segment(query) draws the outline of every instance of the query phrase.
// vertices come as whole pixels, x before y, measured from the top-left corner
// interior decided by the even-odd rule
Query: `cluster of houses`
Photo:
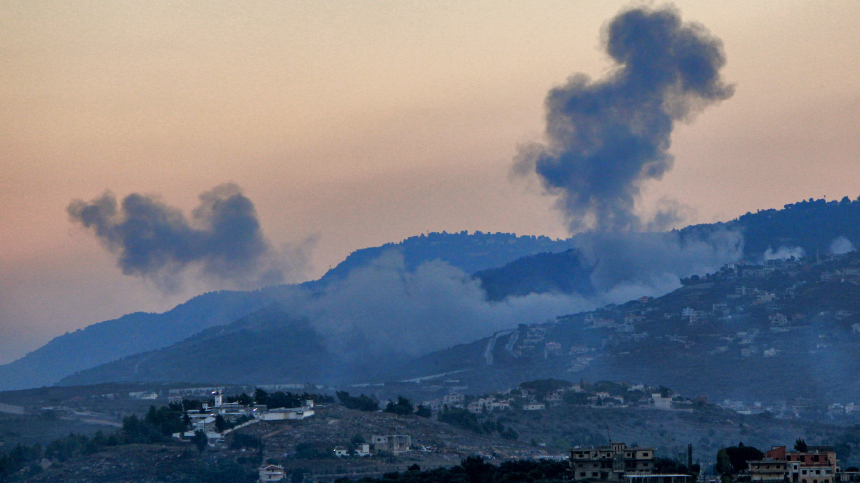
[[[803,451],[787,451],[786,446],[777,446],[766,452],[763,459],[758,461],[749,461],[747,470],[751,483],[832,483],[843,480],[849,481],[851,475],[843,474],[838,464],[834,448],[829,446],[809,446]]]
[[[192,437],[198,432],[206,434],[210,441],[219,441],[226,434],[233,430],[261,421],[290,420],[300,420],[314,415],[314,401],[306,400],[303,406],[295,408],[278,408],[270,409],[263,405],[243,405],[237,402],[225,402],[222,391],[213,391],[214,405],[204,403],[202,409],[186,411],[191,423],[191,430],[181,433],[174,433],[173,437],[180,439]],[[234,424],[240,424],[228,430],[219,432],[217,426],[217,422],[219,415],[224,421]]]
[[[372,435],[370,443],[364,443],[359,445],[352,451],[346,448],[338,447],[333,450],[336,457],[347,457],[353,454],[360,457],[366,457],[372,454],[382,452],[394,454],[396,455],[410,450],[412,443],[410,435]]]
[[[655,449],[647,447],[629,447],[622,443],[613,442],[606,446],[574,448],[570,451],[571,480],[578,481],[625,483],[690,483],[695,479],[691,474],[659,474],[654,463]],[[761,460],[747,461],[748,468],[736,476],[736,480],[754,483],[833,483],[857,481],[860,473],[856,471],[844,471],[839,467],[834,448],[830,446],[809,446],[802,451],[788,451],[785,446],[775,446],[766,452]],[[687,468],[692,467],[692,451],[689,450]]]
[[[597,408],[626,407],[632,404],[621,395],[614,395],[604,391],[588,391],[579,383],[557,389],[539,397],[534,389],[522,388],[516,395],[510,390],[473,399],[462,394],[453,392],[440,399],[424,401],[423,405],[435,413],[446,408],[464,409],[476,414],[520,408],[525,411],[541,411],[549,407],[561,405],[566,392],[571,392],[584,395],[573,404]],[[654,392],[642,384],[627,384],[627,391],[637,391],[648,392],[648,397],[639,400],[636,405],[666,410],[681,410],[688,411],[692,401],[684,400],[678,396],[664,395],[659,392]]]
[[[351,450],[341,447],[334,448],[334,456],[340,458],[352,456],[367,457],[373,454],[383,452],[389,453],[397,455],[410,450],[412,445],[411,436],[407,435],[372,435],[370,443],[359,444],[357,448]],[[267,464],[259,467],[259,477],[258,481],[265,483],[286,481],[288,476],[284,467],[274,464]]]

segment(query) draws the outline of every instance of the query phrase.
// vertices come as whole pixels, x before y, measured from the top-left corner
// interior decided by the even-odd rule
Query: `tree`
[[[230,428],[231,425],[224,419],[222,415],[218,414],[215,419],[215,423],[216,431],[221,433]]]
[[[799,438],[798,438],[795,443],[794,447],[795,451],[802,452],[800,453],[807,452],[808,448],[808,446],[804,440],[805,439]]]
[[[456,408],[446,408],[437,415],[438,421],[449,424],[464,429],[473,431],[477,433],[483,433],[483,429],[481,425],[478,421],[476,415],[464,409]]]
[[[338,391],[336,394],[342,405],[350,409],[355,409],[363,411],[377,411],[379,408],[379,402],[363,394],[357,397],[350,396],[349,392],[343,391]]]
[[[202,453],[206,448],[208,444],[208,438],[204,432],[200,431],[195,431],[195,435],[191,438],[191,442],[197,447],[198,451]]]
[[[717,460],[715,468],[718,474],[723,475],[727,475],[731,474],[733,468],[732,467],[730,459],[725,448],[718,450],[717,456]]]
[[[739,443],[738,446],[730,447],[724,449],[730,461],[732,469],[731,473],[735,474],[748,468],[747,461],[755,461],[760,460],[764,457],[764,453],[754,447],[748,446],[744,446],[743,443]]]
[[[396,403],[389,401],[384,411],[400,415],[411,415],[414,411],[414,407],[408,399],[398,395],[398,399]]]
[[[256,404],[267,405],[268,393],[262,389],[256,388],[254,395],[254,400]]]
[[[415,415],[422,417],[427,418],[431,417],[432,414],[431,409],[423,405],[419,404],[416,408]]]
[[[488,463],[481,456],[469,456],[461,462],[460,466],[464,469],[470,483],[480,483],[492,480],[492,475],[496,469],[496,467]]]

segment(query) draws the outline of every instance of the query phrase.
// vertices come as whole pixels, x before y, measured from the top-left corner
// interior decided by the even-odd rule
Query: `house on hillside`
[[[297,408],[278,408],[268,410],[257,416],[260,419],[268,421],[277,420],[301,420],[313,416],[315,413],[313,400],[306,400],[305,405]]]
[[[452,393],[443,397],[442,403],[444,406],[462,408],[466,397],[462,394],[456,393]]]
[[[408,451],[411,445],[411,435],[373,435],[371,439],[371,446],[373,451],[384,451],[396,454]]]
[[[270,464],[259,467],[259,482],[264,483],[285,481],[286,473],[283,467]]]

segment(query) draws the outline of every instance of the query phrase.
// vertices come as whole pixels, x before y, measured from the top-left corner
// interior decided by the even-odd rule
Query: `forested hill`
[[[751,260],[760,259],[767,249],[775,250],[783,246],[788,248],[801,247],[809,256],[830,254],[833,241],[839,237],[844,237],[856,246],[860,240],[860,198],[852,201],[847,196],[838,201],[815,200],[811,199],[785,205],[783,209],[768,209],[746,214],[726,223],[692,225],[681,230],[682,233],[709,231],[720,228],[737,229],[744,233],[744,257]]]
[[[809,200],[787,205],[782,209],[769,209],[746,214],[728,222],[692,225],[675,232],[682,241],[706,240],[721,230],[743,233],[743,256],[746,261],[760,264],[764,259],[839,254],[853,250],[860,242],[860,201],[845,198],[840,201]],[[526,295],[532,293],[576,293],[589,296],[594,289],[590,279],[595,264],[605,260],[597,259],[585,260],[580,251],[574,249],[561,252],[529,255],[502,266],[475,272],[490,300],[501,300],[507,297]],[[651,248],[658,246],[653,242],[664,236],[660,233],[642,233],[642,240],[651,239]],[[578,235],[561,243],[577,246],[581,240],[587,245],[587,235]],[[678,268],[654,266],[646,267],[656,271],[664,269],[682,278],[689,275],[677,272]],[[624,258],[621,252],[609,253],[604,251],[604,256]],[[632,254],[639,253],[636,247],[628,247]],[[640,282],[633,277],[629,282]]]

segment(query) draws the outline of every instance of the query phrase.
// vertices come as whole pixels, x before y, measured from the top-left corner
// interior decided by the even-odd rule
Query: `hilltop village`
[[[707,276],[684,279],[681,288],[661,297],[645,297],[620,305],[609,305],[594,311],[562,316],[552,321],[501,332],[477,346],[452,349],[445,357],[457,361],[446,366],[441,355],[427,364],[439,362],[439,371],[458,368],[453,377],[473,392],[489,389],[489,384],[508,384],[538,375],[546,378],[600,380],[638,380],[655,385],[671,379],[673,387],[694,397],[707,395],[722,406],[751,414],[767,412],[779,418],[798,418],[809,412],[837,417],[850,416],[856,412],[859,366],[851,355],[860,350],[860,259],[856,253],[838,256],[772,259],[759,264],[735,263]],[[415,381],[429,391],[442,386],[428,380]],[[764,370],[773,375],[763,381],[755,376]],[[822,371],[809,371],[813,367],[827,367]]]

